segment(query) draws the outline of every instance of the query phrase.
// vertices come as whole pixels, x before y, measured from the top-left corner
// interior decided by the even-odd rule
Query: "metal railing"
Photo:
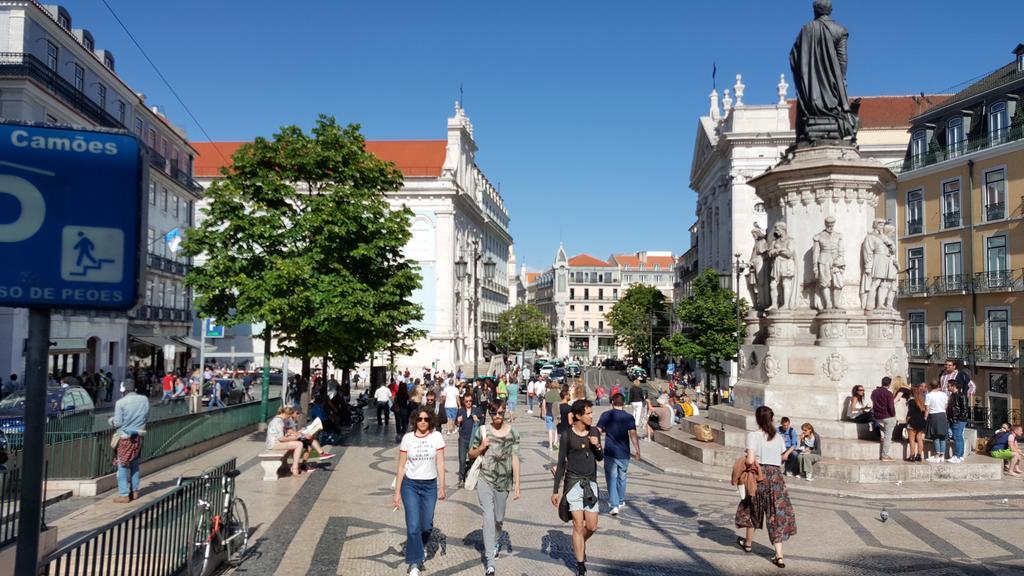
[[[128,312],[128,317],[133,319],[142,320],[158,321],[181,322],[191,323],[192,319],[192,311],[189,309],[179,309],[144,305],[132,311]]]
[[[899,281],[899,297],[907,297],[937,295],[1015,291],[1024,291],[1024,269],[977,272],[973,276],[963,275],[945,275],[933,277],[930,282],[924,279],[914,278]]]
[[[33,55],[26,53],[0,52],[0,77],[24,77],[35,81],[41,84],[60,100],[101,127],[121,129],[125,128],[117,119],[75,87],[72,83],[50,68]]]
[[[969,344],[955,344],[953,345],[943,345],[941,348],[941,352],[940,356],[944,359],[950,359],[963,360],[968,358],[973,346]]]
[[[168,258],[147,252],[147,266],[154,269],[170,273],[174,275],[185,276],[191,267],[189,264],[178,262]]]
[[[1008,364],[1012,364],[1019,361],[1018,343],[1011,341],[994,344],[985,344],[977,347],[975,351],[976,362]]]
[[[977,428],[985,428],[994,429],[1000,426],[1004,423],[1008,423],[1012,426],[1021,425],[1021,411],[1016,409],[998,410],[993,410],[984,406],[974,406],[971,410],[972,427]]]
[[[910,235],[921,234],[923,231],[923,220],[907,220],[907,234]]]
[[[900,280],[898,286],[899,292],[899,296],[903,297],[914,296],[927,296],[929,292],[928,282],[924,279],[912,278],[905,280]]]
[[[260,402],[251,402],[221,409],[177,416],[149,422],[142,446],[142,459],[146,461],[255,424],[260,421]],[[77,435],[47,444],[44,457],[49,463],[49,475],[54,479],[97,478],[114,472],[113,458],[114,451],[110,444],[115,431],[110,428]],[[11,456],[12,460],[20,461],[24,456],[24,452],[16,451]]]
[[[907,355],[911,359],[930,359],[933,355],[932,349],[930,349],[928,345],[924,345],[917,343],[906,344]]]
[[[903,172],[922,168],[978,151],[1013,142],[1024,138],[1024,125],[1019,124],[971,138],[956,141],[946,145],[937,144],[934,140],[930,145],[927,153],[916,155],[909,155],[903,162],[901,167]]]
[[[19,502],[21,485],[20,480],[20,469],[12,468],[0,475],[0,548],[17,540],[18,524],[19,516],[17,511]]]
[[[993,203],[985,205],[986,217],[986,221],[1003,220],[1006,216],[1006,202],[1000,202],[998,203]]]
[[[943,222],[943,229],[947,229],[956,228],[961,226],[961,211],[957,210],[953,211],[944,212],[942,216]]]
[[[940,276],[934,278],[930,290],[931,294],[940,294],[963,293],[969,291],[971,284],[970,277],[963,274],[951,274]]]
[[[188,554],[192,552],[193,523],[197,513],[197,502],[201,498],[220,510],[222,495],[219,479],[227,472],[237,468],[234,458],[209,471],[214,482],[205,482],[198,479],[188,480],[158,499],[145,505],[124,517],[113,521],[61,547],[41,561],[39,574],[54,576],[94,574],[110,574],[168,576],[178,574],[186,566]]]

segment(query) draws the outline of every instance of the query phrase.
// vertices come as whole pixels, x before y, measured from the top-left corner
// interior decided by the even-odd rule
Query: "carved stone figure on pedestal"
[[[794,309],[795,266],[793,260],[794,254],[792,246],[792,241],[788,234],[787,225],[783,222],[779,222],[774,225],[767,255],[771,259],[770,279],[770,302],[766,310],[772,310],[780,308]]]
[[[748,290],[753,308],[758,310],[764,308],[765,277],[764,262],[768,249],[768,244],[765,233],[756,222],[751,232],[754,240],[754,245],[747,266],[746,280]]]
[[[896,251],[896,227],[891,224],[885,224],[883,228],[883,235],[888,241],[888,246],[890,250],[886,277],[883,283],[886,293],[883,305],[885,309],[892,311],[896,311],[895,304],[898,292],[898,280],[899,266],[898,257]]]
[[[822,311],[842,308],[841,296],[845,280],[845,260],[841,233],[834,231],[836,219],[829,215],[825,220],[825,229],[813,237],[812,261],[817,287],[821,300],[821,305],[818,309]]]
[[[861,297],[863,309],[867,312],[884,306],[886,294],[883,290],[883,284],[889,274],[889,268],[895,248],[893,242],[885,236],[883,231],[886,220],[882,219],[875,219],[871,231],[866,236],[861,248],[862,262]]]
[[[848,31],[841,25],[831,19],[832,5],[831,0],[814,0],[813,5],[815,19],[803,27],[795,42],[790,54],[790,63],[797,92],[796,136],[798,144],[826,141],[855,141],[857,120],[848,100],[846,80]]]

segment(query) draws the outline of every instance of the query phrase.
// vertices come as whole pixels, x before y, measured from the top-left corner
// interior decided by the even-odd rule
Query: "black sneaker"
[[[494,576],[495,574],[495,568],[493,567],[487,567],[485,571],[485,576]]]
[[[576,571],[576,575],[579,576],[585,576],[587,572],[586,567],[584,562],[577,562]]]

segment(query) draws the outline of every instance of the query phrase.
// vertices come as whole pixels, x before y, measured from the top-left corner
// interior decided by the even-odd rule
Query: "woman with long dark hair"
[[[405,434],[401,439],[393,499],[392,503],[396,510],[404,505],[407,530],[407,537],[405,557],[409,576],[419,576],[425,557],[425,548],[433,531],[433,521],[436,502],[446,498],[445,484],[444,453],[445,441],[442,434],[436,430],[434,415],[430,411],[420,408],[415,411],[415,422],[413,431]]]
[[[410,397],[408,387],[404,382],[399,382],[397,388],[393,401],[393,405],[392,410],[394,411],[396,419],[396,442],[400,442],[403,436],[408,430],[410,418]]]
[[[757,463],[765,480],[757,482],[756,493],[746,495],[737,508],[735,519],[736,528],[746,528],[745,538],[737,538],[737,544],[746,552],[752,552],[754,531],[767,526],[769,538],[775,549],[775,555],[771,561],[779,568],[785,568],[783,556],[782,543],[796,533],[795,515],[786,489],[782,468],[781,455],[786,449],[784,440],[773,423],[774,413],[768,406],[760,406],[754,414],[759,430],[748,433],[745,458],[748,466]]]
[[[927,406],[925,400],[925,385],[921,383],[912,387],[911,396],[907,403],[907,424],[909,451],[908,462],[922,462],[924,457],[924,443],[927,424]]]

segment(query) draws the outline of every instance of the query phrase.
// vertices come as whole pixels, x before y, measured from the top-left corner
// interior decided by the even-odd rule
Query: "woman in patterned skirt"
[[[746,464],[751,465],[756,462],[760,465],[764,480],[757,483],[756,493],[746,495],[737,508],[735,519],[736,528],[746,528],[745,538],[738,538],[738,545],[746,552],[752,552],[754,531],[767,525],[768,536],[776,551],[771,561],[780,568],[785,568],[781,544],[796,533],[795,515],[787,493],[781,466],[781,455],[785,450],[784,440],[776,431],[773,411],[765,405],[757,408],[755,415],[759,430],[748,434],[746,449]]]

